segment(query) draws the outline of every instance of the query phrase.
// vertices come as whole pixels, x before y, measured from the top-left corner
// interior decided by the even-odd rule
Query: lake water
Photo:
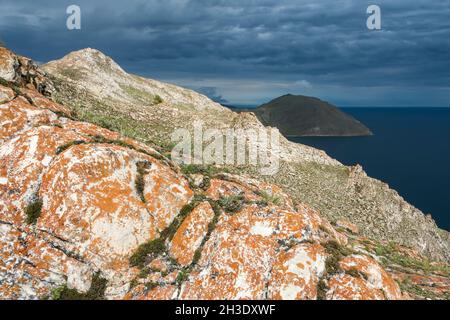
[[[370,137],[329,138],[325,137],[301,138],[292,138],[291,140],[315,147],[324,150],[332,157],[347,165],[361,164],[368,175],[386,182],[409,202],[427,214],[431,214],[441,228],[450,230],[450,108],[343,108],[344,111],[354,116],[370,128],[375,135]]]

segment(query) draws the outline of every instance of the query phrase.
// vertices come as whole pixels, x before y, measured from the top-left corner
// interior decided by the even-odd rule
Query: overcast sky
[[[110,56],[129,72],[186,86],[200,91],[219,101],[235,104],[258,104],[286,93],[300,94],[316,96],[341,106],[450,106],[450,0],[394,0],[376,1],[354,0],[305,1],[301,0],[156,0],[150,1],[128,0],[113,1],[57,0],[0,0],[0,38],[11,49],[42,63],[59,58],[71,51],[87,47],[97,48]],[[380,5],[382,12],[382,31],[369,31],[366,26],[366,9],[371,4]],[[81,7],[81,30],[68,31],[66,27],[66,7],[74,3]]]

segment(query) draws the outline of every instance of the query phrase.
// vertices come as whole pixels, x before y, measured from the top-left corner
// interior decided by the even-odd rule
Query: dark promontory
[[[277,127],[283,135],[292,137],[295,136],[365,136],[372,135],[370,129],[356,119],[340,110],[339,108],[317,98],[298,95],[294,95],[288,94],[275,99],[254,109],[248,110],[255,113],[262,123],[268,126]]]

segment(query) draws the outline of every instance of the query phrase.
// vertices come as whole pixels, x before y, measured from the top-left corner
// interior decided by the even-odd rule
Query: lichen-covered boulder
[[[14,135],[24,130],[31,129],[32,127],[44,124],[52,125],[59,124],[57,115],[48,110],[39,108],[30,104],[26,99],[20,96],[9,102],[0,105],[0,143],[3,143]]]
[[[272,269],[272,273],[268,289],[268,299],[297,300],[311,300],[317,298],[317,284],[325,272],[325,263],[327,256],[323,247],[318,244],[300,244],[287,251],[282,251],[278,254]]]
[[[211,206],[208,202],[203,202],[194,209],[183,222],[176,232],[170,244],[170,255],[176,259],[179,264],[186,266],[192,263],[196,251],[200,246],[208,231],[208,227],[214,217],[214,212]]]
[[[30,203],[37,200],[43,174],[51,164],[55,157],[58,147],[70,142],[83,139],[83,137],[72,131],[65,130],[55,126],[43,125],[24,131],[0,146],[0,190],[2,191],[0,195],[0,200],[9,204],[7,208],[1,210],[3,220],[9,222],[19,224],[23,223],[26,218],[24,212],[25,207]]]
[[[15,94],[14,92],[11,88],[0,85],[0,104],[2,104],[10,101],[14,98]]]
[[[54,89],[53,83],[48,78],[44,72],[30,59],[15,54],[6,48],[0,46],[0,78],[15,85],[25,88],[36,90],[43,95],[50,96]]]
[[[181,289],[180,298],[185,299],[213,299],[218,296],[224,299],[261,299],[274,298],[277,294],[274,288],[276,280],[272,280],[273,275],[278,279],[286,277],[278,260],[289,259],[280,252],[289,248],[291,244],[295,244],[312,239],[312,233],[317,232],[312,225],[308,216],[302,213],[284,210],[271,207],[261,208],[256,205],[250,205],[234,215],[222,215],[215,229],[206,243],[199,263]],[[304,281],[308,282],[310,278],[314,280],[319,272],[313,266],[309,269],[305,266],[304,275]],[[311,253],[311,261],[324,259]],[[292,295],[285,295],[285,298],[296,298]]]
[[[26,228],[18,228],[12,225],[0,223],[0,299],[41,299],[50,295],[52,290],[64,283],[78,291],[88,291],[92,279],[93,267],[82,261],[63,247],[62,241],[55,238],[49,239],[45,233],[33,231]]]
[[[362,274],[366,281],[367,287],[372,289],[381,291],[384,297],[391,300],[394,299],[401,299],[402,297],[400,289],[398,285],[376,261],[370,257],[361,255],[352,255],[345,258],[338,263],[344,271],[354,270]]]
[[[15,79],[16,75],[16,70],[18,66],[18,64],[17,57],[9,50],[3,47],[0,47],[0,77],[8,81],[12,81]]]

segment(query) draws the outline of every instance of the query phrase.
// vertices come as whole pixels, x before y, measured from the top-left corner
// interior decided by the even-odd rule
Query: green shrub
[[[135,253],[130,257],[129,261],[131,266],[140,267],[142,268],[148,255],[152,254],[155,255],[161,253],[165,251],[165,247],[164,240],[160,238],[157,239],[153,240],[152,240],[139,246]]]
[[[41,214],[43,203],[42,199],[38,199],[28,204],[25,209],[26,219],[27,224],[35,224],[40,216]]]
[[[163,102],[163,100],[159,95],[155,95],[154,99],[153,103],[154,101],[154,104],[159,104]]]
[[[104,296],[107,286],[108,281],[106,279],[102,278],[100,272],[96,272],[93,276],[90,288],[89,288],[88,292],[84,293],[80,293],[75,289],[70,289],[65,285],[55,289],[52,293],[51,296],[53,300],[103,300]]]
[[[257,192],[257,196],[258,194],[262,199],[261,205],[262,204],[269,205],[267,204],[281,205],[282,201],[281,197],[277,195],[271,194],[264,190],[262,191]]]
[[[329,255],[326,260],[325,264],[326,270],[327,275],[330,275],[338,273],[342,271],[339,264],[339,261],[346,256],[350,255],[352,253],[351,250],[341,245],[335,241],[330,241],[324,244],[326,251]]]
[[[192,265],[196,265],[199,261],[201,258],[202,247],[200,247],[195,251],[192,263]]]
[[[136,278],[134,279],[130,282],[130,286],[129,288],[130,290],[134,288],[139,285],[139,282]]]
[[[147,278],[147,277],[152,270],[148,269],[149,268],[145,268],[141,270],[138,276],[138,277],[142,279]]]
[[[333,255],[329,255],[331,256],[328,256],[325,262],[325,267],[327,276],[328,275],[332,275],[340,272],[341,270],[339,263],[339,257]]]
[[[182,270],[181,270],[177,276],[176,281],[176,282],[179,286],[181,284],[188,279],[190,271],[190,270],[186,268]]]
[[[324,246],[328,254],[329,253],[330,254],[341,258],[352,254],[352,251],[346,247],[340,245],[338,242],[334,241],[328,241]]]
[[[151,164],[147,161],[141,161],[137,163],[137,174],[135,182],[135,186],[137,194],[138,194],[142,202],[146,203],[145,195],[144,197],[145,182],[144,178],[147,173],[147,171],[151,166]]]
[[[208,190],[208,189],[211,185],[211,177],[207,176],[206,175],[203,179],[202,184],[201,182],[200,188],[205,191]]]
[[[7,87],[11,86],[10,85],[10,83],[6,80],[4,78],[0,77],[0,85]]]
[[[241,210],[245,203],[245,196],[243,195],[231,195],[233,196],[221,197],[218,202],[220,208],[221,206],[223,210],[228,213],[235,213]]]
[[[322,279],[318,282],[317,287],[317,300],[326,300],[326,293],[328,290],[328,288],[326,282]]]
[[[161,232],[161,238],[166,239],[172,240],[173,237],[180,226],[189,213],[197,206],[200,200],[198,198],[194,197],[194,199],[189,203],[184,206],[183,207],[178,215],[166,229]]]
[[[159,284],[155,282],[151,282],[153,281],[150,282],[145,284],[145,286],[146,290],[150,291],[159,286]]]

